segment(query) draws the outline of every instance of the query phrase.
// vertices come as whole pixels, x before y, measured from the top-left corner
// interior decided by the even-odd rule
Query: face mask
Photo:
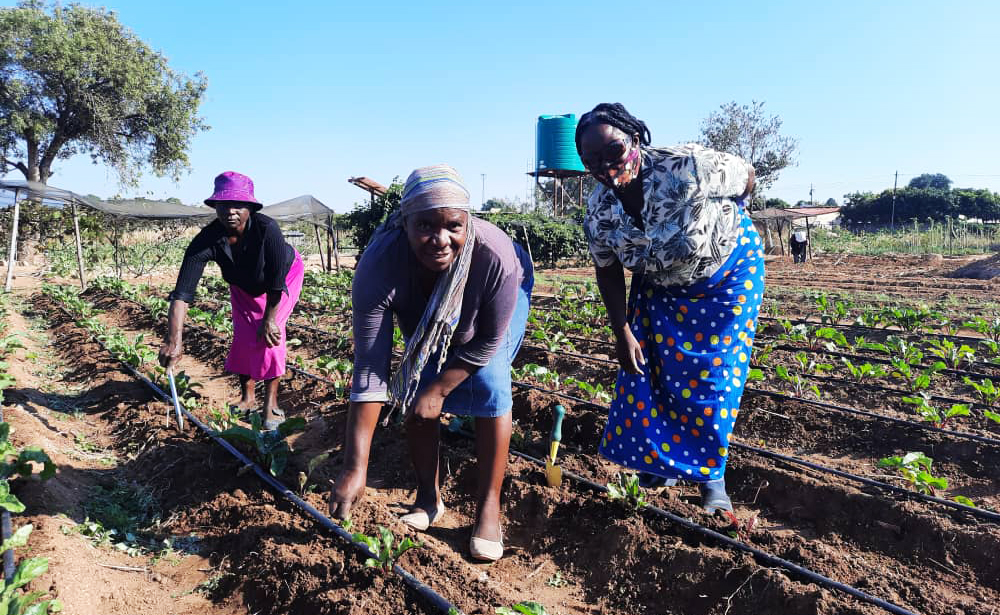
[[[634,147],[629,150],[624,159],[616,165],[608,167],[596,177],[600,182],[613,188],[620,188],[629,184],[638,174],[640,159],[640,153],[639,149]]]

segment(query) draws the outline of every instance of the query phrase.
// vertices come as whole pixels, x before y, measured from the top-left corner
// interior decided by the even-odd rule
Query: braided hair
[[[641,145],[650,145],[651,141],[650,133],[645,123],[631,115],[621,103],[600,103],[592,110],[584,114],[577,125],[575,135],[576,148],[579,154],[581,136],[586,129],[593,125],[600,124],[606,124],[614,127],[624,132],[630,136],[638,135]]]

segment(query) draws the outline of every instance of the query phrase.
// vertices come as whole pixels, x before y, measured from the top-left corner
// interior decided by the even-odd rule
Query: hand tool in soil
[[[170,389],[175,412],[175,419],[179,430],[184,430],[184,422],[183,415],[177,392],[175,378],[173,374],[172,367],[167,367],[167,373]]]
[[[562,468],[555,464],[556,457],[561,437],[561,432],[562,422],[565,415],[565,408],[560,404],[556,404],[553,409],[553,423],[550,438],[550,451],[549,455],[546,459],[546,479],[549,486],[557,487],[561,485],[562,481]]]

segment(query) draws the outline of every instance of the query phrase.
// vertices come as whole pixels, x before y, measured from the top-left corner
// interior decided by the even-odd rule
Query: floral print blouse
[[[692,143],[666,148],[642,147],[641,177],[644,199],[642,214],[644,230],[638,227],[610,188],[600,184],[590,195],[584,223],[584,230],[594,262],[599,267],[611,266],[616,260],[633,272],[643,270],[646,282],[662,286],[689,285],[708,278],[722,266],[737,245],[743,214],[742,203],[735,201],[745,192],[751,166],[741,158]]]

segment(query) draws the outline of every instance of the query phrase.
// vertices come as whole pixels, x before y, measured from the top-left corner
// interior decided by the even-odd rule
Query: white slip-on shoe
[[[503,557],[504,549],[502,541],[492,541],[474,536],[471,538],[469,546],[472,558],[477,560],[495,562]]]
[[[416,508],[411,512],[400,517],[400,521],[410,527],[418,531],[425,531],[442,517],[447,510],[440,500],[433,511],[427,511],[423,509]]]

